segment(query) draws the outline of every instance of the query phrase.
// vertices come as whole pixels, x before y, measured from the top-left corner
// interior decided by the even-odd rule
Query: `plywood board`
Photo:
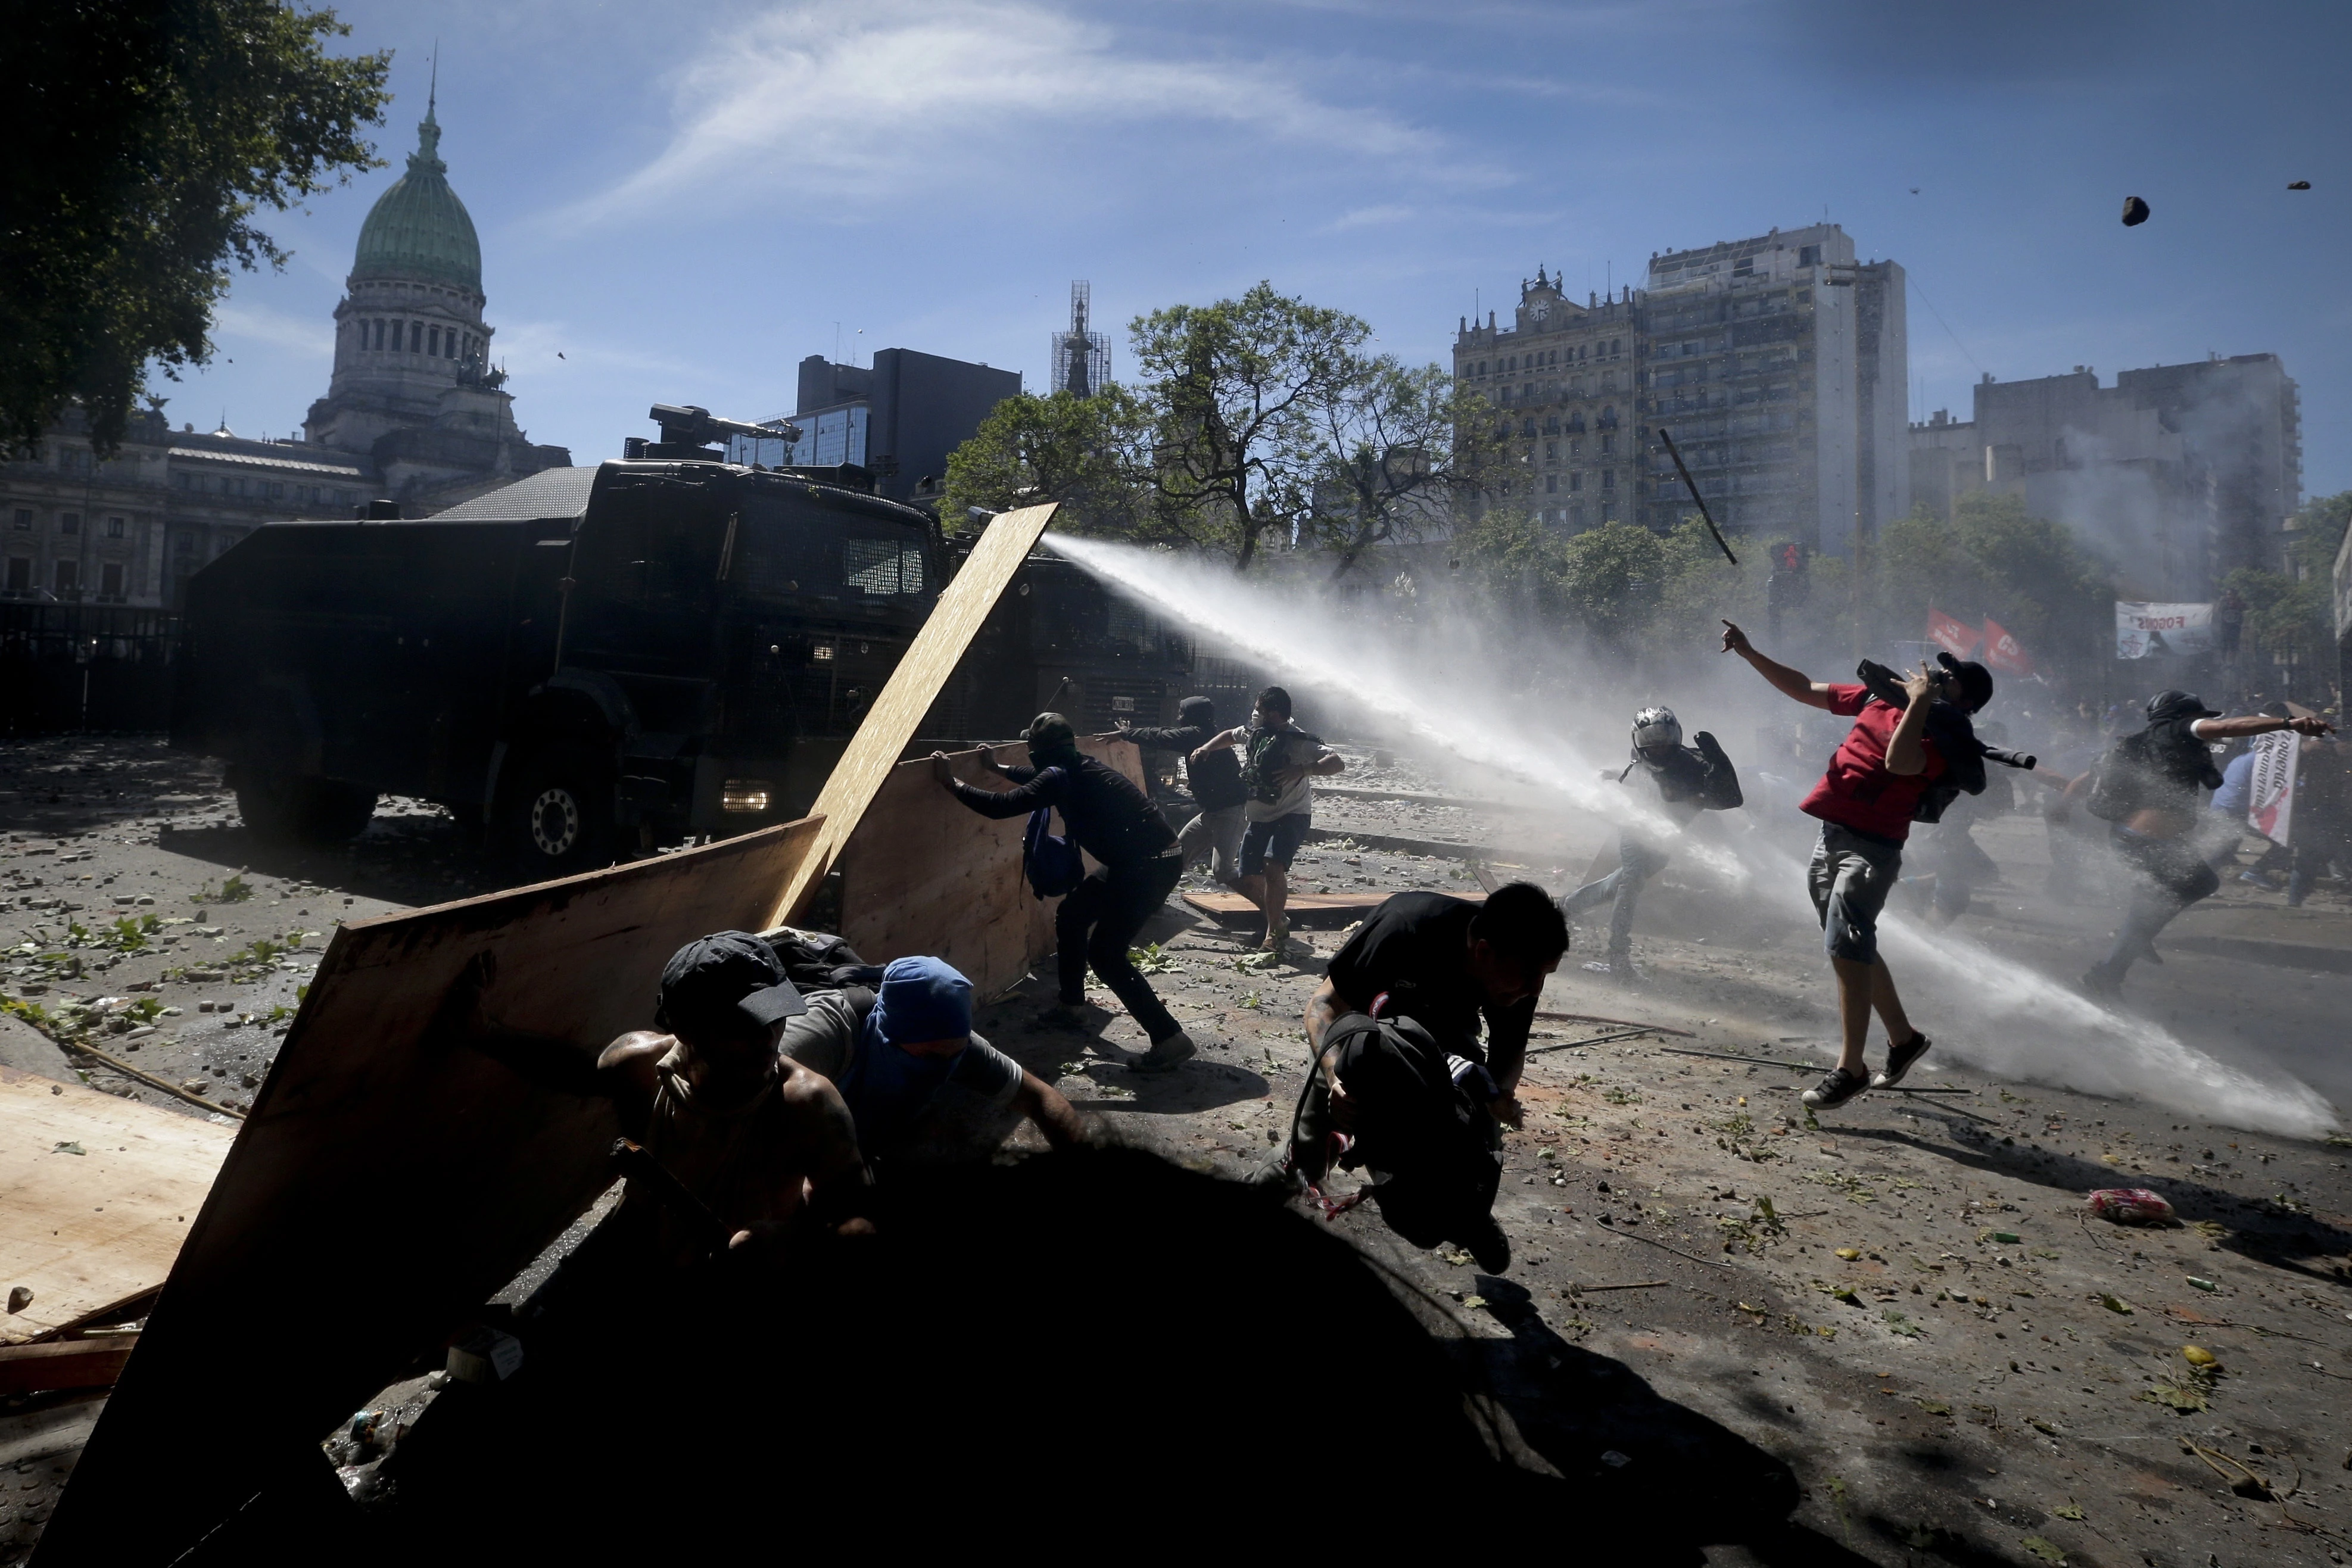
[[[981,997],[992,996],[1018,979],[1055,949],[1053,916],[1058,902],[1034,899],[1021,872],[1021,847],[1025,817],[992,821],[958,802],[934,780],[928,758],[892,768],[838,859],[844,880],[840,931],[858,953],[876,964],[909,955],[940,956],[971,978]],[[1107,737],[1081,738],[1080,749],[1116,768],[1142,788],[1140,751],[1132,742]],[[956,754],[959,777],[985,788],[1004,787],[977,765],[977,750]],[[1001,764],[1026,764],[1026,747],[1011,744],[992,748]]]
[[[287,1039],[220,1172],[40,1546],[43,1565],[164,1563],[248,1497],[274,1458],[315,1442],[509,1280],[607,1186],[606,1158],[614,1126],[608,1104],[543,1089],[433,1027],[454,980],[485,957],[495,971],[483,1007],[499,1023],[595,1051],[623,1030],[649,1025],[661,968],[677,946],[717,928],[758,928],[820,826],[814,818],[646,862],[345,926],[336,932]],[[236,1377],[233,1396],[223,1397],[223,1354],[251,1345],[257,1322],[316,1324]],[[202,1463],[162,1464],[157,1457],[184,1445],[194,1411],[202,1411]]]
[[[33,1291],[32,1301],[21,1312],[0,1316],[0,1344],[23,1343],[155,1290],[169,1273],[236,1134],[229,1126],[10,1068],[0,1067],[0,1298],[18,1285]]]
[[[791,921],[803,912],[901,757],[977,632],[1046,527],[1058,505],[1052,503],[1002,513],[994,517],[922,625],[810,810],[826,824],[761,928]]]

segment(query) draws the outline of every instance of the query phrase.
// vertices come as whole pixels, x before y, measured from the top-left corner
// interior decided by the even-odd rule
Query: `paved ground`
[[[1631,1506],[1668,1511],[1744,1458],[1788,1465],[1801,1488],[1798,1541],[1717,1547],[1709,1561],[2220,1564],[2342,1562],[2352,1531],[2343,1406],[2352,1407],[2352,1193],[2345,1145],[2237,1131],[2178,1113],[1929,1063],[1916,1082],[1949,1092],[1872,1096],[1810,1125],[1794,1096],[1819,1071],[1831,998],[1815,933],[1675,870],[1654,889],[1634,946],[1644,981],[1630,991],[1584,969],[1586,930],[1543,1006],[1689,1031],[1576,1047],[1608,1026],[1547,1021],[1524,1091],[1526,1126],[1507,1135],[1502,1214],[1517,1258],[1500,1280],[1452,1251],[1403,1249],[1360,1208],[1335,1223],[1440,1310],[1537,1463],[1605,1479]],[[0,747],[0,895],[12,951],[0,982],[13,1008],[221,1106],[241,1104],[333,923],[492,886],[455,826],[434,811],[392,808],[347,852],[273,856],[250,841],[212,772],[139,739]],[[1158,926],[1163,996],[1208,1046],[1199,1062],[1166,1079],[1139,1078],[1122,1064],[1143,1042],[1112,1003],[1088,1032],[1038,1029],[1025,992],[982,1020],[991,1036],[1123,1135],[1199,1168],[1244,1174],[1283,1135],[1306,1063],[1299,1014],[1340,931],[1307,932],[1308,950],[1267,967],[1245,956],[1245,937],[1170,909]],[[2133,976],[2133,1005],[2193,1046],[2268,1070],[2285,1065],[2345,1103],[2337,1006],[2352,922],[2336,888],[2297,912],[2236,883],[2165,938],[2166,966]],[[1301,856],[1299,885],[1330,891],[1472,886],[1461,859],[1364,846],[1372,838],[1538,850],[1523,872],[1559,888],[1580,877],[1606,830],[1433,803],[1330,799],[1318,821],[1340,834]],[[1979,831],[2004,873],[1961,920],[1976,938],[2054,975],[2078,970],[2105,929],[2104,909],[2048,904],[2039,820],[2018,816]],[[0,1410],[0,1465],[16,1470],[0,1513],[0,1563],[28,1544],[78,1445],[83,1406]],[[2179,1228],[2123,1229],[2085,1217],[2083,1194],[2118,1184],[2155,1186],[2179,1209]],[[1437,779],[1360,757],[1346,784],[1453,798]],[[203,1110],[79,1059],[91,1082],[196,1114]],[[2181,1353],[2193,1344],[2220,1363],[2201,1375]]]

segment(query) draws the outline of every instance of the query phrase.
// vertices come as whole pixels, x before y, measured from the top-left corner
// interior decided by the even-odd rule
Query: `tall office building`
[[[1840,555],[1910,507],[1904,389],[1908,385],[1903,269],[1893,261],[1856,264],[1852,239],[1832,224],[1653,256],[1644,287],[1578,307],[1543,270],[1523,290],[1513,327],[1461,323],[1455,352],[1456,376],[1508,413],[1514,444],[1511,496],[1548,523],[1574,531],[1615,519],[1668,530],[1696,510],[1654,432],[1670,432],[1717,524],[1727,532],[1800,541],[1809,549]]]
[[[2231,569],[2280,565],[2284,522],[2301,502],[2299,390],[2275,354],[2258,353],[2123,371],[2105,388],[2092,367],[2076,366],[2067,374],[2011,382],[1984,377],[1973,389],[1973,420],[1955,423],[1941,410],[1910,432],[1915,494],[1946,517],[1958,497],[1982,489],[2018,496],[2031,513],[2064,523],[2115,570],[2126,597],[2191,602],[2210,599]]]

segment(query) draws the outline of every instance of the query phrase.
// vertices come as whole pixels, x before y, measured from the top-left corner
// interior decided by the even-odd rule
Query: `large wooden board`
[[[168,1275],[234,1138],[231,1127],[10,1068],[0,1067],[0,1298],[19,1285],[33,1291],[25,1311],[0,1316],[0,1345],[25,1343],[154,1291]]]
[[[1050,503],[997,515],[940,597],[811,807],[811,814],[825,818],[825,827],[772,910],[770,926],[799,918],[851,838],[978,632],[1049,522],[1058,504]]]
[[[649,1025],[661,968],[678,945],[717,928],[757,929],[820,825],[813,818],[674,855],[343,927],[335,934],[299,1013],[184,1245],[157,1304],[40,1545],[42,1565],[165,1563],[250,1496],[272,1461],[317,1441],[509,1281],[607,1186],[606,1155],[614,1129],[608,1105],[542,1089],[430,1027],[455,979],[485,954],[496,967],[485,1009],[509,1027],[596,1050],[622,1030]],[[187,1443],[194,1418],[201,1428],[198,1463],[158,1462]],[[276,1347],[257,1355],[257,1333]]]
[[[937,783],[926,758],[892,768],[837,859],[843,875],[841,932],[861,956],[877,964],[908,955],[940,956],[966,975],[982,998],[994,995],[1018,979],[1055,948],[1053,914],[1057,903],[1034,899],[1020,869],[1024,818],[992,821],[964,807]],[[1133,742],[1109,737],[1085,737],[1079,747],[1143,786],[1140,753]],[[956,753],[959,777],[988,788],[1003,787],[977,766],[978,751]],[[1027,763],[1025,747],[1009,744],[992,749],[1001,764]]]

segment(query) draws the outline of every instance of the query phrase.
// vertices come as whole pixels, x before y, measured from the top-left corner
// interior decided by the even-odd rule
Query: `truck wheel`
[[[606,864],[611,861],[613,788],[607,768],[583,748],[560,748],[533,757],[519,773],[507,807],[507,837],[509,853],[518,870],[532,880],[557,878]]]
[[[255,774],[251,770],[236,785],[236,795],[241,818],[257,838],[270,842],[287,842],[297,838],[299,779],[280,773]]]

